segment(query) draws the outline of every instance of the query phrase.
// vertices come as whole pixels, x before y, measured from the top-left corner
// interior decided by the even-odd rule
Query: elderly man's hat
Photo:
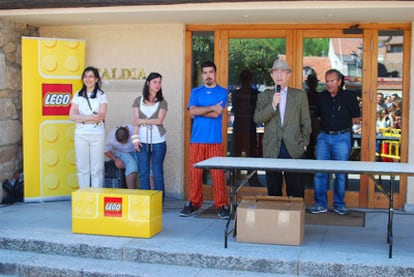
[[[291,69],[287,63],[287,62],[283,60],[278,59],[274,61],[272,68],[269,68],[268,71],[271,72],[276,69],[287,69],[290,73]]]

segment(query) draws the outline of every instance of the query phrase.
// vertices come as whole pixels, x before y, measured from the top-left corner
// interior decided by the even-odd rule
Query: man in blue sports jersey
[[[192,89],[187,109],[193,118],[189,152],[190,156],[190,176],[189,197],[188,201],[181,212],[179,216],[186,217],[196,214],[203,203],[202,186],[202,177],[203,169],[199,169],[192,166],[196,163],[209,158],[217,156],[223,156],[224,151],[224,147],[222,139],[222,120],[227,101],[228,91],[216,83],[216,65],[210,61],[206,61],[201,66],[201,76],[204,83],[200,86]],[[214,204],[217,210],[218,216],[223,219],[229,219],[228,198],[225,181],[225,176],[223,170],[210,170],[213,182]]]

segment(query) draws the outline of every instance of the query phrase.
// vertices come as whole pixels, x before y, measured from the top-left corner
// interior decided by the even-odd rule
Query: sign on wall
[[[68,117],[72,95],[82,87],[81,77],[85,61],[85,40],[22,37],[22,70],[23,90],[22,94],[23,124],[23,162],[25,179],[24,190],[24,201],[54,200],[70,197],[72,191],[78,189],[74,145],[74,124]]]

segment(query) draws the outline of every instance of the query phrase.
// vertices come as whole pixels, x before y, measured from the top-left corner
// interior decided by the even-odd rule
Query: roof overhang
[[[247,2],[221,2],[144,5],[128,5],[97,7],[60,8],[12,9],[0,9],[0,19],[5,19],[37,26],[60,25],[79,25],[92,24],[96,25],[117,24],[172,24],[176,23],[181,24],[258,24],[269,23],[276,24],[280,23],[289,24],[320,23],[344,23],[409,22],[414,21],[414,1],[249,1]]]

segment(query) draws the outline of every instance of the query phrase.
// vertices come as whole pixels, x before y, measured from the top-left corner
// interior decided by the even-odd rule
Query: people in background
[[[319,93],[317,89],[319,81],[316,72],[312,69],[312,73],[308,75],[305,81],[306,89],[305,89],[308,99],[309,108],[311,119],[311,127],[312,131],[311,131],[309,144],[305,153],[306,159],[316,159],[315,153],[316,149],[316,139],[319,132],[319,119],[313,115],[316,107],[317,100]],[[313,188],[314,174],[312,173],[308,173],[303,175],[306,182],[306,184]]]
[[[253,117],[256,105],[258,90],[252,87],[253,73],[249,70],[243,70],[240,74],[240,88],[233,93],[232,98],[232,111],[234,115],[233,132],[233,156],[240,157],[240,156],[251,157],[258,157],[258,146],[256,128],[256,124],[254,121]],[[261,186],[257,173],[254,173],[252,177],[248,180],[251,186]]]
[[[390,99],[391,97],[390,101],[391,103],[395,101],[401,100],[400,96],[396,93],[394,93],[390,95]]]
[[[342,75],[337,69],[330,69],[325,73],[326,89],[319,96],[315,112],[315,116],[320,117],[320,132],[317,138],[316,158],[319,160],[348,160],[351,152],[351,135],[352,125],[358,123],[361,115],[359,106],[354,95],[346,91],[342,90]],[[327,199],[328,181],[328,173],[316,173],[314,179],[314,192],[315,204],[311,207],[309,211],[314,214],[327,212],[328,198]],[[341,174],[335,173],[334,199],[333,203],[335,213],[343,215],[350,213],[344,201],[345,196],[346,182],[346,174]]]
[[[352,131],[354,134],[358,134],[361,135],[362,129],[362,121],[358,122],[360,123],[354,123],[352,127]]]
[[[392,127],[394,128],[401,129],[402,125],[401,124],[402,112],[402,108],[401,103],[402,105],[402,99],[400,98],[396,98],[392,103],[391,107],[389,109],[389,115],[392,119],[393,124]]]
[[[305,152],[309,143],[311,128],[311,122],[307,96],[303,91],[288,87],[288,82],[291,75],[291,69],[285,60],[276,60],[273,65],[269,70],[271,76],[275,84],[275,88],[268,89],[258,95],[254,119],[257,124],[264,124],[263,149],[263,157],[268,158],[280,158],[285,159],[296,158],[305,158]],[[285,177],[286,185],[286,192],[288,196],[299,197],[304,197],[304,190],[305,182],[302,174],[292,172],[270,171],[266,171],[266,176],[268,195],[274,196],[278,196],[282,195],[282,191],[283,177]]]
[[[388,111],[389,110],[385,108],[377,112],[376,131],[377,135],[382,135],[388,129],[394,126],[393,119],[390,115]],[[382,152],[381,145],[382,143],[380,139],[376,139],[376,153],[380,153]],[[388,159],[386,158],[377,157],[377,161],[388,161]]]
[[[319,119],[314,116],[314,112],[316,108],[317,101],[319,94],[317,90],[318,85],[319,81],[317,77],[316,73],[308,75],[305,81],[306,85],[306,91],[308,99],[309,108],[311,119],[311,123],[312,131],[310,137],[310,141],[306,153],[306,157],[309,159],[315,159],[315,154],[316,142],[317,136],[319,132]]]
[[[384,102],[384,94],[380,92],[378,92],[377,95],[377,112],[378,112],[385,108],[386,109],[387,107],[385,103]]]
[[[127,188],[132,189],[136,188],[137,184],[138,168],[138,163],[137,154],[131,139],[131,135],[132,135],[134,131],[134,127],[130,124],[112,129],[106,140],[105,151],[105,155],[110,159],[114,161],[116,168],[125,168],[125,176],[126,184]]]
[[[101,79],[97,68],[91,67],[86,67],[82,74],[83,86],[79,92],[75,94],[71,102],[71,106],[69,114],[69,118],[76,122],[74,141],[76,156],[76,163],[79,188],[93,187],[97,188],[103,186],[104,178],[104,156],[105,134],[105,125],[104,123],[107,110],[108,100],[106,94],[100,89]]]
[[[392,97],[393,96],[389,95],[385,97],[384,102],[384,103],[388,110],[392,105],[392,101],[393,103]]]
[[[180,214],[183,218],[196,214],[199,210],[203,202],[202,185],[202,178],[203,170],[194,167],[194,164],[206,159],[217,156],[223,156],[224,152],[224,147],[222,139],[222,122],[228,96],[227,90],[216,83],[216,75],[217,69],[215,64],[210,61],[202,62],[201,69],[201,77],[203,81],[202,85],[192,89],[189,101],[187,108],[192,118],[192,127],[189,150],[190,179],[189,192],[189,198]],[[218,216],[223,219],[229,219],[228,196],[225,181],[225,176],[223,170],[210,170],[213,183],[214,204],[217,210]]]
[[[167,102],[163,96],[162,87],[162,77],[160,73],[152,72],[147,76],[143,89],[143,94],[135,99],[133,103],[134,133],[131,137],[138,156],[140,189],[151,189],[150,175],[152,171],[154,182],[154,189],[163,192],[163,196],[165,195],[164,186],[164,171],[163,167],[167,149],[166,138],[166,130],[163,124],[167,114],[168,108]]]
[[[394,126],[393,120],[390,116],[388,111],[389,110],[385,108],[377,112],[377,121],[376,123],[377,133],[381,133],[381,129],[390,128]]]

